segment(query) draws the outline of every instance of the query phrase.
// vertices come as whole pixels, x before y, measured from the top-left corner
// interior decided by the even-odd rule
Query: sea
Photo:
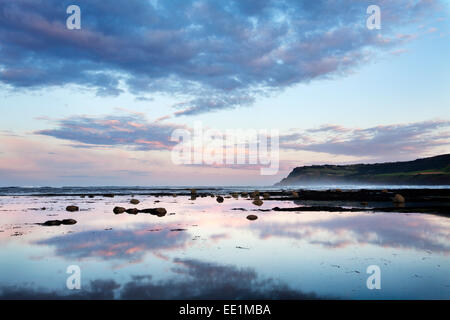
[[[205,192],[221,193],[244,192],[250,192],[255,190],[262,191],[293,190],[298,190],[302,189],[309,190],[327,190],[338,189],[345,190],[376,189],[436,189],[450,189],[450,185],[431,186],[429,185],[368,185],[340,184],[332,185],[329,184],[325,185],[303,185],[281,186],[149,186],[89,186],[85,187],[73,186],[51,187],[45,186],[22,186],[0,187],[0,196],[50,195],[107,194],[127,195],[128,194],[142,194],[146,195],[162,193],[183,193],[190,194],[190,189],[196,189],[198,193]]]

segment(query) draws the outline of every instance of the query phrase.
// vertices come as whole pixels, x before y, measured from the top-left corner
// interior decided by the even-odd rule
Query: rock
[[[121,214],[125,212],[126,210],[125,208],[121,207],[115,207],[113,210],[114,213],[117,214]]]
[[[131,209],[128,209],[125,211],[129,214],[137,215],[139,211],[138,209],[134,208],[129,208]]]
[[[107,194],[103,195],[103,197],[112,198],[114,198],[114,194]]]
[[[259,199],[255,199],[252,203],[257,206],[261,206],[263,203],[263,201]]]
[[[239,194],[237,193],[232,193],[231,196],[236,199],[240,198],[239,197]]]
[[[264,193],[263,196],[264,199],[266,200],[270,198],[270,194],[268,193]]]
[[[259,192],[260,191],[256,190],[250,194],[250,198],[258,198],[259,200]]]
[[[136,199],[131,199],[130,202],[130,204],[132,204],[136,205],[140,203],[140,201]]]
[[[63,219],[61,222],[61,224],[66,225],[73,225],[77,223],[77,221],[73,219]]]
[[[67,206],[66,209],[66,211],[70,212],[74,212],[79,211],[79,207],[71,205],[72,206]]]
[[[405,199],[402,195],[398,194],[397,193],[393,199],[393,202],[396,203],[405,203]]]
[[[57,226],[61,225],[61,221],[57,220],[50,220],[45,222],[41,225],[48,226]]]
[[[165,216],[167,214],[167,210],[164,208],[149,208],[147,209],[139,210],[139,212],[146,213],[159,216],[160,217]]]
[[[196,194],[191,194],[190,200],[194,201],[195,199],[196,201],[197,195]]]
[[[164,208],[164,212],[160,212],[157,214],[155,215],[158,217],[164,217],[166,214],[166,212]]]
[[[297,198],[299,198],[299,194],[297,192],[293,191],[291,193],[292,197]]]
[[[216,201],[219,203],[223,203],[224,202],[224,198],[221,196],[217,196]]]
[[[94,195],[88,195],[89,198],[94,198]]]
[[[249,215],[248,214],[247,219],[253,221],[258,219],[259,218],[255,215]]]
[[[177,194],[172,194],[173,197],[177,197]]]
[[[248,193],[246,192],[242,192],[241,195],[241,197],[246,198],[248,197]]]
[[[61,224],[64,225],[73,225],[77,223],[77,221],[73,219],[65,219],[61,221],[59,220],[50,220],[43,223],[40,225],[49,226],[60,226]]]

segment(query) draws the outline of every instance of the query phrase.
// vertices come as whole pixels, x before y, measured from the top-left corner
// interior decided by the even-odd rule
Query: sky
[[[0,0],[0,186],[52,186],[139,185],[143,186],[200,185],[271,185],[284,178],[296,165],[370,163],[416,159],[450,152],[450,19],[450,3],[444,0],[400,0],[386,1],[344,0],[340,1],[234,0],[221,1],[205,0],[132,0],[122,1]],[[207,131],[243,130],[276,131],[279,135],[278,158],[278,170],[269,176],[261,174],[262,164],[174,163],[174,131],[192,132],[200,124]],[[366,24],[370,4],[380,6],[380,29],[369,29]],[[66,12],[70,4],[80,7],[80,29],[68,29],[66,21],[72,14]]]

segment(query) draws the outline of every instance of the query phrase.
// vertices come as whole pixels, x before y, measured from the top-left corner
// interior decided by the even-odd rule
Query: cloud
[[[280,147],[284,149],[313,151],[339,155],[361,156],[365,157],[370,156],[377,158],[387,158],[392,157],[396,158],[422,155],[432,151],[438,147],[448,147],[450,144],[450,133],[443,130],[450,126],[450,121],[444,120],[437,120],[433,121],[428,121],[404,124],[384,125],[363,129],[348,128],[332,125],[326,125],[316,129],[312,129],[301,132],[292,133],[280,137]]]
[[[168,153],[157,150],[143,152],[126,149],[110,146],[89,146],[85,144],[62,143],[58,144],[52,138],[41,135],[27,135],[22,137],[10,136],[4,136],[0,134],[0,144],[2,145],[0,157],[0,174],[2,178],[2,184],[6,186],[15,185],[105,185],[119,185],[138,184],[147,185],[150,178],[156,183],[163,184],[168,178],[173,168],[170,163],[166,160]]]
[[[197,98],[191,101],[177,104],[174,107],[183,109],[174,113],[175,116],[191,115],[195,115],[211,111],[219,110],[237,106],[248,106],[254,103],[255,99],[254,97],[244,95],[230,96],[212,96],[205,98]]]
[[[330,124],[304,130],[292,129],[280,135],[280,150],[307,151],[357,157],[371,157],[375,159],[387,160],[432,155],[450,146],[450,133],[447,129],[450,125],[450,120],[432,120],[420,122],[377,126],[368,128],[353,128]],[[189,127],[172,124],[161,124],[159,119],[154,122],[148,122],[140,113],[131,113],[126,115],[111,115],[100,117],[76,116],[56,121],[58,128],[37,131],[36,134],[54,137],[72,142],[71,147],[80,148],[100,149],[113,147],[130,148],[134,150],[171,150],[176,143],[170,139],[174,130],[180,128],[190,131]],[[239,169],[253,169],[252,166],[239,166]],[[214,166],[218,167],[234,167],[232,166]],[[260,166],[253,166],[256,170]]]
[[[125,91],[135,94],[140,101],[145,94],[159,92],[182,98],[185,102],[176,106],[185,108],[175,115],[191,115],[251,104],[257,97],[278,92],[292,85],[326,77],[344,75],[377,54],[381,50],[388,50],[410,39],[396,37],[398,30],[416,26],[421,19],[432,19],[440,4],[439,0],[419,0],[377,1],[382,8],[383,24],[382,32],[368,30],[365,25],[366,9],[372,2],[368,0],[321,1],[237,0],[224,1],[186,0],[106,2],[102,0],[77,0],[82,12],[82,30],[67,30],[65,26],[66,8],[73,2],[66,0],[51,0],[40,2],[0,0],[0,81],[12,88],[47,88],[53,86],[75,85],[92,88],[100,95],[118,95]]]
[[[72,146],[79,148],[94,148],[116,146],[128,146],[138,150],[169,150],[174,144],[170,139],[172,132],[178,128],[184,128],[183,126],[167,124],[151,123],[147,121],[139,114],[128,114],[130,115],[106,116],[101,118],[97,118],[85,116],[77,116],[71,117],[57,121],[58,128],[42,130],[35,132],[35,134],[44,135],[79,143]]]

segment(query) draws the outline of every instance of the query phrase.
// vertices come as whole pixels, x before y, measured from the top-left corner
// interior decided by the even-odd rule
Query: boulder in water
[[[45,222],[41,225],[48,226],[57,226],[61,225],[61,221],[57,220],[50,220]]]
[[[405,199],[402,195],[398,194],[397,193],[393,199],[393,202],[396,203],[405,203]]]
[[[129,208],[131,209],[128,209],[125,211],[129,214],[137,215],[139,211],[138,209],[134,208]]]
[[[73,225],[77,223],[77,221],[73,219],[63,219],[62,221],[58,220],[50,220],[43,223],[40,225],[47,226],[52,226],[69,225]]]
[[[63,219],[61,222],[61,224],[66,225],[73,225],[77,223],[77,221],[73,219]]]
[[[256,199],[257,197],[259,200],[259,192],[260,191],[256,190],[250,194],[250,198]]]
[[[125,208],[121,207],[115,207],[113,210],[114,213],[117,214],[121,214],[125,212],[126,210]]]
[[[167,214],[167,210],[164,208],[149,208],[147,209],[139,210],[139,212],[146,213],[159,216],[161,217],[166,215]]]
[[[263,203],[263,201],[259,199],[255,199],[252,203],[257,206],[261,206]]]
[[[67,206],[66,209],[66,211],[70,212],[74,212],[79,211],[79,207],[72,205],[71,206]]]

